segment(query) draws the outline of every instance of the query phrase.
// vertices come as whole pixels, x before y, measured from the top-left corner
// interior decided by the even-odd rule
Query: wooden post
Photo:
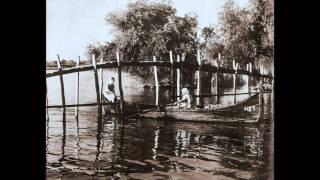
[[[180,85],[182,81],[182,86],[184,83],[184,79],[185,81],[184,76],[184,72],[183,74],[184,70],[184,65],[185,57],[185,53],[182,53],[181,58],[181,60],[180,73],[181,71],[180,76]]]
[[[101,68],[99,69],[100,75],[100,102],[102,106],[103,100],[103,69]],[[102,51],[102,56],[100,60],[101,64],[103,61],[103,53]],[[101,108],[101,109],[104,114],[104,108]]]
[[[61,144],[62,145],[61,147],[62,149],[61,153],[62,157],[61,157],[60,161],[63,161],[65,157],[65,152],[66,136],[66,110],[67,109],[63,108],[62,121],[62,140]]]
[[[97,70],[96,63],[95,54],[92,54],[92,62],[93,66],[94,70],[93,68],[94,72],[95,84],[96,91],[97,101],[99,113],[100,114],[102,108],[100,98],[100,93],[99,82]]]
[[[235,71],[234,75],[232,76],[234,76],[233,81],[234,95],[234,103],[236,103],[236,81],[237,73],[238,63],[235,63],[234,59],[233,62],[233,68]]]
[[[171,98],[172,102],[174,102],[174,97],[175,95],[174,88],[175,90],[174,85],[174,69],[173,62],[172,51],[169,51],[170,60],[171,68],[171,72],[170,70],[171,74],[171,87],[172,85],[171,90],[171,95],[172,93]]]
[[[176,68],[177,74],[177,85],[176,83],[177,87],[176,92],[177,98],[177,102],[180,98],[180,57],[181,56],[177,55],[177,70]]]
[[[217,100],[217,104],[221,103],[220,102],[220,96],[219,92],[220,94],[219,87],[219,75],[220,65],[221,59],[221,55],[219,52],[218,56],[218,60],[216,65],[217,65],[216,80],[216,90]]]
[[[196,96],[197,96],[196,99],[196,106],[200,106],[200,96],[199,98],[200,94],[201,82],[200,77],[201,61],[200,55],[200,51],[198,48],[197,53],[197,60],[199,67],[197,71],[196,72],[197,83]]]
[[[211,95],[214,95],[216,92],[215,83],[216,85],[216,73],[212,73],[211,78],[211,82],[210,80],[211,85],[210,90],[211,88]]]
[[[65,106],[65,99],[64,88],[63,75],[61,63],[59,54],[58,56],[57,54],[57,63],[60,76],[61,93],[62,103],[63,106]]]
[[[77,106],[75,108],[75,118],[78,118],[79,104],[79,71],[77,71],[76,80],[76,92],[75,99],[75,103]],[[79,56],[76,63],[76,66],[78,69],[80,61],[80,56]]]
[[[260,66],[261,82],[263,87],[264,81],[264,77],[263,79],[264,72],[264,70],[263,66]]]
[[[158,106],[159,100],[159,85],[157,73],[157,66],[154,66],[154,74],[155,80],[156,94],[156,100],[155,105]],[[157,57],[153,56],[153,61],[156,62],[156,58]]]
[[[252,68],[252,64],[250,63],[248,64],[247,65],[247,71],[249,72],[247,81],[248,89],[248,93],[251,97],[251,78]]]
[[[123,112],[123,95],[122,84],[121,71],[120,56],[119,52],[117,50],[116,54],[118,66],[118,81],[119,85],[120,99],[120,114],[124,113]]]

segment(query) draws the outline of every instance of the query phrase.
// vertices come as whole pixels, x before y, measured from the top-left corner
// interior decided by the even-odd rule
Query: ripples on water
[[[49,120],[47,120],[47,142],[46,155],[47,179],[174,179],[273,179],[273,115],[271,94],[265,94],[265,104],[264,119],[258,125],[228,124],[215,124],[183,122],[175,122],[162,120],[144,119],[135,118],[124,121],[114,117],[108,116],[98,120],[97,113],[97,107],[79,107],[79,119],[74,119],[74,108],[66,108],[65,114],[62,109],[49,108]],[[154,104],[154,89],[143,90],[141,80],[123,72],[125,101]],[[88,71],[80,74],[80,103],[95,102],[95,93],[93,81],[93,73]],[[59,77],[48,78],[48,105],[61,104]],[[64,77],[67,104],[74,104],[74,74],[69,74]],[[160,104],[169,102],[170,92],[160,88]],[[228,104],[233,103],[233,96],[225,96],[220,99],[221,104]],[[116,76],[116,71],[104,71],[104,77]],[[204,98],[204,104],[215,103],[216,98]],[[239,86],[237,92],[247,92],[247,87]],[[233,93],[232,89],[223,88],[224,93]],[[237,96],[237,101],[243,100],[247,95]],[[204,93],[210,93],[210,89],[203,89]],[[135,87],[125,82],[134,82]],[[119,91],[116,86],[116,94]]]
[[[177,179],[272,179],[273,169],[273,113],[271,105],[271,94],[265,94],[265,113],[263,121],[256,125],[230,124],[211,124],[145,119],[131,119],[124,121],[108,115],[102,119],[97,119],[97,107],[80,107],[79,114],[79,119],[74,119],[74,108],[66,108],[65,116],[62,109],[49,109],[49,121],[47,121],[47,179],[53,179],[58,178],[69,179]],[[65,117],[66,123],[62,121]]]

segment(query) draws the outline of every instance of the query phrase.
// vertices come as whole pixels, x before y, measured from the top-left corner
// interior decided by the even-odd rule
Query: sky
[[[107,25],[105,18],[108,13],[121,10],[125,10],[128,3],[134,0],[47,0],[47,9],[46,40],[46,45],[47,61],[55,60],[58,53],[62,59],[75,59],[79,56],[85,58],[85,53],[86,47],[89,43],[98,42],[104,42],[112,40],[111,26]],[[222,9],[222,7],[226,0],[171,0],[172,4],[177,10],[177,15],[182,16],[185,14],[192,13],[198,15],[199,28],[209,25],[218,25],[218,14]],[[248,0],[235,0],[236,4],[243,8],[249,5]]]

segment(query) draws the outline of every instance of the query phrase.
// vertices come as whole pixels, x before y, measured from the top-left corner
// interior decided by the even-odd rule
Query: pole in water
[[[102,109],[100,98],[100,94],[99,81],[97,71],[96,63],[95,54],[92,54],[92,62],[94,70],[95,85],[96,91],[97,101],[99,113],[99,115],[101,111],[102,112],[101,108]]]
[[[78,118],[79,104],[79,71],[77,71],[76,80],[76,90],[75,101],[77,106],[75,108],[75,118]],[[76,63],[76,67],[78,68],[80,63],[80,56],[79,56]]]
[[[177,74],[177,87],[176,92],[177,90],[176,94],[177,92],[177,102],[180,98],[180,55],[177,55],[177,70],[176,68]]]
[[[169,51],[170,62],[171,66],[171,72],[170,70],[171,76],[170,75],[171,79],[171,87],[172,85],[171,90],[171,101],[174,102],[174,98],[175,94],[174,89],[174,71],[173,60],[172,51]]]
[[[264,83],[264,76],[263,78],[264,74],[264,67],[262,66],[260,66],[260,70],[261,80],[262,85],[261,83],[262,87]]]
[[[183,75],[184,69],[184,68],[185,55],[187,55],[185,53],[182,53],[181,57],[181,61],[179,62],[181,62],[180,71],[180,85],[182,81],[182,85],[184,81],[184,73]]]
[[[119,52],[117,50],[116,54],[118,66],[118,80],[119,84],[120,98],[120,114],[124,113],[123,112],[123,95],[122,84],[121,71],[120,56]]]
[[[63,75],[61,63],[59,54],[58,56],[57,54],[57,63],[60,76],[61,93],[62,103],[63,106],[65,106],[65,99],[64,88]]]
[[[159,102],[159,85],[157,73],[157,66],[154,66],[154,74],[155,80],[156,94],[156,100],[155,105],[158,106]],[[156,62],[156,58],[157,57],[153,56],[153,61]]]
[[[103,99],[103,83],[104,85],[103,80],[103,69],[101,68],[99,69],[100,75],[100,102],[102,107]],[[103,51],[101,52],[102,56],[100,60],[101,64],[103,61]],[[105,108],[101,108],[103,114],[104,112],[105,114],[104,109]]]
[[[252,64],[250,63],[248,64],[247,65],[247,70],[249,73],[247,77],[247,83],[248,89],[248,93],[251,97],[251,78],[252,68]]]
[[[237,73],[238,63],[235,63],[234,59],[233,61],[233,68],[235,71],[233,77],[234,75],[233,81],[234,95],[234,103],[236,103],[236,81]]]
[[[200,106],[200,93],[201,83],[200,76],[201,60],[200,55],[200,51],[198,48],[197,53],[197,60],[199,67],[197,71],[196,72],[197,83],[196,96],[197,94],[196,102],[196,106]]]
[[[221,55],[219,52],[218,57],[217,65],[216,80],[216,91],[217,99],[216,104],[220,104],[220,99],[219,92],[220,94],[219,89],[219,74],[220,66],[219,68],[221,60]]]

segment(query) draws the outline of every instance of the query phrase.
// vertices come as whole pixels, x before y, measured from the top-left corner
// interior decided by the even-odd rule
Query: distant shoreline
[[[74,67],[76,66],[76,62],[72,60],[62,60],[61,62],[61,66],[64,68],[69,68]],[[56,61],[52,61],[48,62],[47,60],[46,65],[46,70],[57,70],[58,68],[57,63]],[[89,61],[80,61],[79,65],[88,65],[89,63]]]

